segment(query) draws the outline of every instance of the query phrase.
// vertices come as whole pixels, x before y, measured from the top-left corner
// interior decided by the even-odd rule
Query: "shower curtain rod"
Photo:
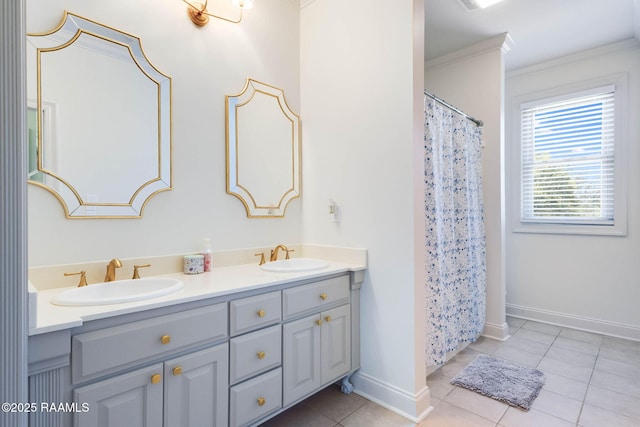
[[[425,90],[424,95],[428,96],[433,99],[437,102],[446,107],[462,115],[471,121],[477,124],[479,127],[483,127],[483,121],[472,117],[467,114],[461,110],[453,106],[442,99],[430,93]]]

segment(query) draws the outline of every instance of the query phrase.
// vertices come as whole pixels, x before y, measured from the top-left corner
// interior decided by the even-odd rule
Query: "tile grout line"
[[[507,408],[498,421],[495,426],[496,427],[497,427],[501,426],[501,422],[504,418],[509,408]],[[513,337],[522,327],[526,322],[525,320],[519,327],[515,328],[515,331],[511,334],[510,332],[510,336]]]
[[[542,356],[540,360],[536,365],[535,368],[544,374],[544,372],[538,368],[539,366],[547,355],[551,349],[551,348],[560,336],[561,333],[564,328],[560,328],[557,334],[546,334],[554,336],[554,339],[547,346],[546,350]],[[574,424],[578,427],[578,423],[586,395],[585,391],[585,395],[582,400],[581,408]],[[553,417],[561,420],[568,421],[553,414],[548,413],[543,411],[539,411],[542,413]],[[523,326],[530,320],[526,320],[521,326],[517,328],[513,335],[523,328]],[[534,329],[530,329],[524,328],[524,330],[532,331],[545,334],[547,333],[540,331]],[[501,417],[496,426],[498,426],[505,416],[507,411]],[[545,383],[546,381],[546,374],[545,376]],[[593,368],[592,370],[592,376],[593,374]]]
[[[595,370],[596,365],[599,357],[602,344],[602,340],[600,340],[597,351],[587,386],[584,397],[583,396],[582,402],[578,416],[578,418],[576,421],[576,426],[578,427],[586,402],[586,398],[589,392],[589,391]]]
[[[580,410],[578,411],[578,415],[575,424],[576,427],[580,427],[580,422],[586,401],[586,397],[588,393],[592,378],[595,370],[595,366],[600,352],[600,348],[602,344],[602,340],[600,340],[593,364],[587,385],[587,388],[581,401]]]
[[[569,355],[556,354],[556,358],[551,357],[552,348],[565,351],[582,353],[592,355],[593,362],[584,367],[589,369],[589,378],[579,380],[572,377],[565,377],[562,373],[555,374],[570,380],[579,382],[584,384],[587,387],[581,397],[577,399],[569,397],[580,404],[579,409],[576,413],[574,422],[553,414],[542,411],[540,412],[572,424],[577,427],[581,426],[581,421],[586,403],[586,399],[594,377],[597,363],[602,359],[602,351],[605,345],[603,340],[582,339],[562,334],[574,330],[570,328],[560,327],[555,334],[535,329],[523,328],[526,323],[526,321],[517,327],[510,326],[512,336],[516,335],[519,331],[524,330],[547,334],[554,338],[547,344],[545,344],[545,350],[535,368],[538,369],[545,358],[549,358],[570,364]],[[488,354],[492,355],[499,351],[502,347],[501,342],[497,347],[493,348],[485,346],[484,351],[480,351],[473,348],[469,349],[480,354]],[[580,343],[589,344],[595,347],[591,349],[585,349],[585,347],[570,345],[569,341]],[[500,418],[495,424],[496,427],[501,427],[500,423],[504,421],[508,408],[507,408]],[[457,387],[455,386],[440,399],[443,403]],[[559,337],[567,341],[568,346],[560,345]],[[463,407],[458,407],[464,410],[472,413],[483,418],[482,415],[478,414]],[[605,389],[618,393],[626,394],[613,389],[604,386]],[[620,412],[613,411],[627,418],[631,418],[630,416]],[[607,407],[595,406],[607,410]],[[627,394],[627,396],[638,398],[635,396],[631,396]],[[449,402],[451,404],[457,407],[459,406]],[[617,376],[615,372],[611,374]],[[526,352],[523,348],[521,351]]]

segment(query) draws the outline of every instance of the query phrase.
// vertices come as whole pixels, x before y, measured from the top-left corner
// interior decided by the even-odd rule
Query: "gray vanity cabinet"
[[[201,346],[206,343],[227,339],[227,303],[213,305],[77,334],[72,338],[71,369],[73,382],[81,384],[97,378],[97,382],[84,386],[80,385],[74,389],[74,402],[88,404],[89,411],[77,413],[75,419],[75,427],[119,427],[124,426],[139,427],[226,426],[228,421],[228,342],[175,357],[176,353],[183,353],[192,346]],[[160,358],[160,362],[132,372],[118,373],[142,365],[146,359],[153,363]],[[108,377],[113,371],[117,375]]]
[[[282,368],[277,368],[266,373],[231,387],[230,392],[230,427],[242,427],[254,424],[267,415],[282,408]]]
[[[293,289],[283,291],[283,300],[288,301],[285,310],[290,317],[310,311],[318,311],[314,314],[283,324],[283,404],[286,406],[293,403],[346,374],[351,370],[351,308],[349,304],[344,304],[338,307],[320,311],[323,308],[344,301],[349,302],[349,280],[345,277],[336,278]]]
[[[161,410],[163,402],[163,384],[159,379],[157,383],[152,383],[151,378],[159,378],[162,371],[162,364],[157,364],[90,385],[78,388],[74,392],[74,401],[89,405],[87,411],[75,413],[74,427],[120,427],[124,426],[137,427],[149,427],[162,426],[163,415]]]
[[[74,401],[88,405],[89,411],[76,413],[75,427],[144,427],[223,426],[227,426],[227,405],[228,345],[224,344],[210,349],[203,350],[148,367],[75,389],[74,394]]]
[[[286,370],[283,380],[284,390],[283,396],[284,404],[287,405],[310,393],[319,388],[321,384],[320,375],[320,329],[316,323],[320,319],[320,315],[314,315],[283,325],[283,332],[284,350],[283,359]]]
[[[321,376],[321,384],[327,384],[335,380],[347,373],[351,368],[351,329],[350,308],[348,304],[343,306],[321,313],[322,324],[320,329],[321,331],[320,352]]]
[[[230,382],[229,397],[230,403],[229,412],[230,426],[236,427],[249,425],[282,408],[282,366],[281,291],[276,291],[230,301],[230,328],[231,332],[230,347]]]
[[[77,406],[76,411],[55,413],[35,412],[30,415],[30,425],[53,427],[189,427],[236,427],[253,426],[285,410],[302,399],[341,379],[344,393],[354,390],[348,378],[359,368],[359,293],[364,274],[358,271],[349,274],[287,282],[267,287],[159,309],[152,313],[139,312],[96,320],[78,327],[29,337],[30,399],[34,402],[59,402]]]
[[[227,426],[228,420],[228,344],[221,345],[184,356],[165,362],[164,366],[165,396],[164,408],[165,412],[164,427],[172,427],[197,426],[202,427],[218,427]]]
[[[227,303],[221,303],[129,323],[74,335],[71,344],[72,379],[74,384],[80,384],[90,380],[104,377],[108,374],[118,372],[130,367],[138,366],[146,361],[151,361],[194,346],[210,342],[222,341],[228,336],[227,327]]]

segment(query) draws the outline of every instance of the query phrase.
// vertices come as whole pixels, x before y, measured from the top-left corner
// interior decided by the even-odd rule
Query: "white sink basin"
[[[83,287],[76,288],[61,292],[52,299],[52,303],[56,305],[67,306],[89,306],[115,304],[149,299],[170,294],[179,291],[184,285],[182,281],[171,278],[144,278],[138,279],[122,280],[104,283],[94,284]]]
[[[326,261],[318,259],[306,258],[293,258],[289,259],[279,260],[266,263],[261,266],[262,270],[272,272],[298,272],[318,270],[328,267],[329,263]]]

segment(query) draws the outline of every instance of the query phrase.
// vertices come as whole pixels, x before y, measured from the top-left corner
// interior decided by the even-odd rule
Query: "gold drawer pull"
[[[161,336],[160,340],[162,344],[166,344],[170,343],[171,339],[172,338],[168,335],[164,335],[162,336]]]
[[[259,397],[257,400],[258,405],[260,406],[264,406],[266,402],[265,398],[263,397]]]
[[[331,315],[330,317],[329,315],[325,317],[326,322],[330,322],[332,320]]]
[[[326,300],[327,298],[327,294],[325,293],[321,293],[320,295],[320,299],[322,300]]]
[[[323,322],[323,320],[322,319],[318,319],[314,322],[319,326],[321,326]]]
[[[183,370],[181,366],[175,366],[177,367],[173,368],[172,372],[174,376],[178,376],[182,374]]]
[[[263,310],[261,310],[257,311],[257,313],[258,317],[262,317],[261,318],[265,316],[266,314],[267,313]]]
[[[162,378],[160,374],[155,374],[151,376],[151,384],[156,384],[160,383]]]
[[[257,353],[258,360],[259,359],[261,360],[264,359],[266,355],[264,351],[261,351]]]

